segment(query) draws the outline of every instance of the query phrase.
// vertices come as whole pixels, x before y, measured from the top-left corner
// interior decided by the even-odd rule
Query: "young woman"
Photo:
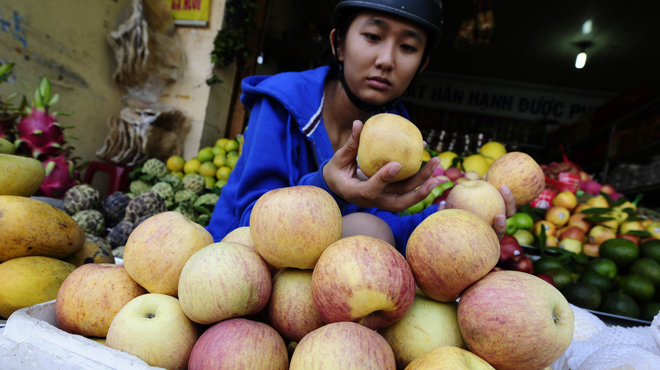
[[[386,240],[404,254],[407,240],[414,228],[426,217],[437,210],[439,206],[432,206],[418,214],[403,216],[396,214],[425,198],[439,182],[431,175],[440,162],[434,157],[413,178],[395,183],[391,181],[402,166],[395,162],[389,163],[367,180],[357,169],[356,158],[362,123],[375,113],[388,112],[408,116],[398,98],[427,65],[430,51],[439,39],[442,20],[442,7],[434,0],[344,0],[335,7],[335,27],[330,34],[330,42],[335,59],[332,65],[301,72],[287,72],[269,76],[250,76],[242,82],[242,102],[250,112],[242,154],[223,191],[207,228],[218,241],[230,231],[241,226],[248,226],[252,207],[261,195],[272,189],[298,185],[313,185],[324,189],[334,196],[344,216],[344,235],[365,234]],[[501,191],[506,201],[508,214],[516,212],[513,197],[504,186]],[[499,215],[493,226],[500,236],[504,234],[506,216]]]

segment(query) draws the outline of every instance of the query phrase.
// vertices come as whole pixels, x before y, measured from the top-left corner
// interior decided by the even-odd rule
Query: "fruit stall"
[[[386,117],[387,129],[364,122],[357,165],[370,176],[388,161],[407,163],[405,178],[415,174],[437,156],[440,165],[432,172],[437,184],[424,199],[398,213],[402,218],[433,210],[416,226],[404,247],[365,235],[342,237],[343,218],[335,195],[315,186],[300,185],[271,190],[259,197],[251,210],[250,225],[236,228],[216,241],[206,228],[225,187],[240,163],[247,132],[235,129],[220,135],[208,134],[192,151],[183,140],[192,128],[181,109],[123,98],[123,109],[108,119],[108,134],[87,158],[80,158],[79,143],[58,107],[65,105],[50,78],[42,76],[27,94],[0,95],[0,369],[311,369],[527,369],[660,368],[660,210],[657,203],[657,160],[644,169],[626,160],[657,154],[658,99],[607,123],[606,150],[591,157],[581,150],[591,138],[576,136],[565,148],[540,154],[508,142],[488,139],[465,150],[424,140],[418,125],[402,117]],[[497,217],[508,212],[500,186],[506,185],[516,202],[501,236],[494,230]],[[643,143],[625,142],[626,134],[642,121],[652,127]],[[0,84],[13,78],[15,65],[0,63]],[[119,68],[112,79],[121,84],[140,76]],[[632,169],[653,174],[649,183],[629,178]],[[366,162],[376,151],[369,145],[379,146],[387,161]],[[407,145],[419,151],[398,156],[392,145]]]

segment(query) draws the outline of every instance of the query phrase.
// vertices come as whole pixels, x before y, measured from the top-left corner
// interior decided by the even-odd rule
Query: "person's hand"
[[[501,185],[499,189],[500,193],[505,201],[506,210],[506,214],[496,215],[493,221],[493,225],[492,226],[501,241],[506,231],[506,219],[514,215],[516,211],[515,199],[512,193],[509,188],[505,185]]]
[[[351,137],[347,140],[346,144],[335,153],[333,157],[323,168],[323,176],[330,190],[345,200],[361,207],[374,207],[395,212],[402,211],[424,199],[439,182],[432,176],[440,161],[438,157],[433,157],[419,172],[408,179],[396,182],[391,181],[401,169],[401,164],[394,162],[387,163],[372,176],[368,179],[362,175],[358,169],[356,158],[359,144],[360,134],[363,126],[362,122],[355,120],[353,124]]]

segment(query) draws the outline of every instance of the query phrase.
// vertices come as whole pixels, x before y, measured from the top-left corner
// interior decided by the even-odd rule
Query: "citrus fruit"
[[[589,270],[582,273],[577,281],[588,283],[599,288],[602,293],[606,292],[611,290],[612,284],[612,279],[606,276],[600,274],[593,270]]]
[[[602,293],[600,289],[594,285],[583,281],[579,281],[577,282],[568,284],[567,286],[563,288],[562,293],[569,302],[578,306],[581,307],[594,310],[600,306],[602,301]]]
[[[497,159],[506,153],[506,149],[503,144],[496,141],[492,141],[482,145],[479,151],[481,154],[492,158]]]
[[[218,167],[216,167],[216,165],[211,162],[203,162],[200,166],[198,172],[201,175],[207,177],[207,176],[211,177],[215,177]]]
[[[556,268],[565,268],[565,267],[561,260],[554,256],[544,256],[533,262],[534,274],[544,273],[549,270]]]
[[[559,193],[554,197],[552,201],[552,205],[562,207],[571,210],[575,208],[577,204],[577,196],[572,192],[567,190]]]
[[[428,162],[431,158],[431,156],[429,152],[430,151],[424,150],[422,156],[422,161],[424,162]]]
[[[229,167],[233,169],[235,166],[239,158],[239,156],[237,152],[230,152],[227,154],[226,165]]]
[[[660,240],[649,240],[640,244],[640,253],[642,257],[647,257],[655,260],[660,263]]]
[[[225,138],[219,138],[221,139],[217,139],[215,143],[215,146],[219,147],[225,150],[226,150],[226,143],[227,143],[232,140],[231,139]]]
[[[205,183],[205,187],[210,188],[214,186],[215,186],[216,180],[215,175],[211,176],[204,176]]]
[[[616,263],[618,267],[625,267],[631,264],[634,260],[638,258],[640,253],[639,248],[633,241],[622,238],[615,238],[606,240],[602,243],[599,249],[599,256],[610,259]]]
[[[455,153],[451,151],[446,151],[437,155],[438,159],[439,157],[441,161],[441,165],[445,170],[449,168],[450,168],[451,165],[453,160],[459,156]]]
[[[605,258],[597,258],[589,261],[585,268],[585,272],[588,271],[593,271],[598,273],[610,279],[614,279],[617,275],[618,271],[618,267],[612,260]]]
[[[183,171],[186,174],[196,173],[198,172],[201,165],[201,164],[200,160],[194,157],[190,159],[184,164]]]
[[[212,163],[218,168],[226,165],[227,162],[225,154],[219,154],[215,156]]]
[[[214,156],[223,155],[223,157],[226,153],[226,151],[222,148],[217,146],[213,146],[212,149]]]
[[[608,313],[635,318],[639,318],[641,312],[638,304],[631,296],[621,292],[615,291],[611,291],[604,294],[601,305],[600,310]]]
[[[653,283],[648,278],[635,274],[629,274],[620,277],[616,283],[617,289],[629,295],[639,302],[648,302],[655,296],[655,289]]]
[[[660,311],[660,302],[646,302],[641,305],[640,310],[641,310],[640,317],[641,319],[649,321],[652,321],[655,317]]]
[[[224,187],[227,183],[227,180],[223,180],[219,179],[215,182],[215,187],[220,188]]]
[[[230,167],[226,166],[219,167],[216,173],[216,178],[219,180],[227,180],[230,174],[232,169]]]
[[[170,172],[178,172],[182,171],[186,161],[185,160],[184,158],[178,155],[173,155],[168,158],[166,162],[166,166]]]
[[[559,268],[553,268],[546,271],[543,273],[551,277],[557,289],[561,290],[566,287],[573,282],[572,274],[565,268],[561,267]]]
[[[213,149],[210,147],[206,147],[199,150],[197,157],[200,162],[203,162],[212,161],[215,155],[214,156]]]
[[[464,158],[463,162],[461,167],[464,172],[473,171],[477,172],[481,177],[487,173],[490,166],[488,162],[484,156],[479,154],[473,154]]]
[[[655,287],[660,287],[660,263],[650,258],[643,257],[636,260],[630,265],[629,270],[630,273],[637,274],[643,276],[647,278],[652,282]]]
[[[237,141],[233,140],[230,140],[226,142],[224,148],[227,151],[225,152],[237,151],[239,146],[239,144]]]
[[[532,216],[527,213],[523,212],[517,212],[511,217],[514,218],[514,219],[518,229],[531,230],[534,224],[534,220]]]

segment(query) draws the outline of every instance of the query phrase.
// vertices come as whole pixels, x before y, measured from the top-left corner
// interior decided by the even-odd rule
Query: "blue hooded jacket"
[[[226,184],[216,205],[207,229],[213,236],[214,240],[218,241],[235,228],[249,225],[252,208],[261,195],[273,189],[299,185],[313,185],[324,189],[334,196],[343,215],[358,212],[368,212],[381,218],[389,225],[396,239],[396,247],[405,257],[405,246],[412,231],[424,218],[437,210],[437,206],[432,206],[417,214],[401,216],[395,213],[374,208],[362,208],[348,203],[331,192],[322,175],[323,165],[335,155],[321,116],[324,94],[324,85],[329,69],[328,65],[318,68],[301,72],[286,72],[270,76],[250,76],[243,80],[241,101],[249,112],[249,121],[244,134],[245,140],[241,155]],[[390,112],[407,117],[407,111],[398,103]]]

